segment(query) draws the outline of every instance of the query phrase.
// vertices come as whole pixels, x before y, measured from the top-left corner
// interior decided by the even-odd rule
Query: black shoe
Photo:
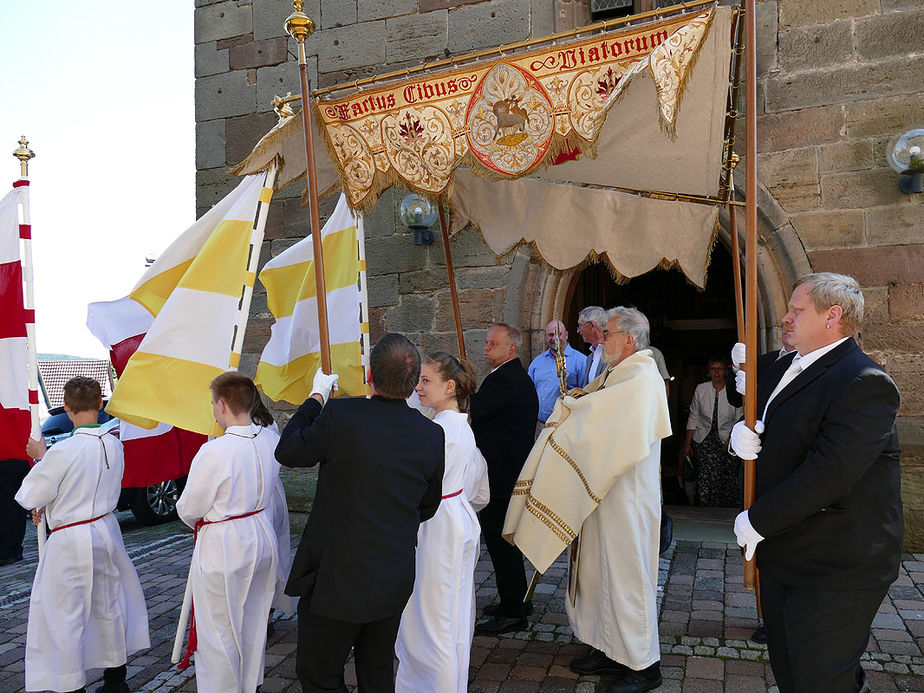
[[[764,625],[760,625],[749,638],[750,641],[760,644],[766,644],[767,638],[766,630]]]
[[[95,693],[130,693],[130,690],[125,682],[124,681],[117,683],[105,683],[101,686],[97,688]]]
[[[126,680],[127,667],[124,665],[104,669],[103,676],[103,685],[96,689],[96,693],[130,693]]]
[[[475,634],[486,635],[498,635],[504,633],[515,631],[522,631],[528,629],[528,623],[526,617],[514,617],[496,616],[475,625]]]
[[[21,556],[10,556],[8,557],[0,558],[0,566],[5,566],[13,564],[19,561],[23,560]]]
[[[605,689],[605,693],[640,693],[653,690],[663,685],[659,661],[644,669],[637,671],[627,668],[621,673],[616,675],[609,683]]]
[[[500,602],[495,602],[488,605],[483,608],[482,613],[485,616],[496,616],[500,615],[500,610],[501,606]],[[533,614],[534,610],[533,602],[531,600],[525,603],[525,616],[529,616]]]
[[[594,649],[590,654],[584,657],[574,659],[569,664],[570,671],[582,675],[613,674],[620,674],[626,671],[631,671],[626,666],[611,659],[600,650]]]

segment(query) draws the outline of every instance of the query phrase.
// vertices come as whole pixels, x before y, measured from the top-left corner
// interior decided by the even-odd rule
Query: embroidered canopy
[[[702,287],[719,215],[716,206],[653,198],[627,191],[654,191],[709,198],[718,196],[722,179],[731,46],[732,9],[724,6],[701,8],[619,30],[596,30],[578,37],[550,38],[524,50],[454,60],[446,67],[323,91],[316,101],[316,158],[319,193],[341,187],[354,210],[368,211],[382,191],[395,184],[431,197],[443,196],[451,202],[453,232],[470,223],[479,227],[489,247],[498,255],[526,240],[551,266],[565,270],[597,256],[605,259],[614,272],[629,278],[659,266],[678,265],[692,282]],[[280,165],[276,186],[281,189],[306,173],[301,118],[299,113],[281,121],[233,172],[243,175],[264,169],[275,159]]]

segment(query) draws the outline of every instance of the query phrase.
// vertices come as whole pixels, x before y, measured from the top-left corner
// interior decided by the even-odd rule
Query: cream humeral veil
[[[648,349],[632,355],[599,376],[583,391],[575,391],[559,400],[524,465],[507,511],[503,536],[518,547],[539,572],[545,572],[561,553],[576,537],[584,521],[597,507],[617,479],[649,455],[653,443],[671,434],[664,382]]]

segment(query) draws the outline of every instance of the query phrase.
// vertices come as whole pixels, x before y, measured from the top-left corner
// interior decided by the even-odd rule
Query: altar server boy
[[[279,543],[272,516],[280,466],[273,455],[280,436],[269,427],[273,422],[251,379],[238,373],[226,372],[210,383],[214,416],[226,433],[202,446],[193,461],[185,488],[176,508],[183,522],[196,529],[197,537],[190,568],[197,647],[194,657],[198,693],[254,693],[263,678],[268,615],[276,587]]]
[[[127,693],[126,674],[127,655],[150,646],[146,605],[138,576],[126,553],[118,523],[113,514],[119,498],[124,467],[123,449],[120,441],[97,426],[97,415],[102,406],[100,384],[92,378],[74,377],[64,385],[64,408],[74,425],[72,435],[46,451],[44,441],[30,441],[26,451],[40,461],[29,472],[16,496],[17,503],[31,510],[36,525],[44,512],[50,532],[38,565],[31,593],[25,657],[26,691],[85,692],[86,669],[104,668],[104,683],[96,693]]]

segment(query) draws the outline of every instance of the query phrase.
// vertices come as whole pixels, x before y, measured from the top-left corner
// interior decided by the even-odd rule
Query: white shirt
[[[772,400],[802,372],[827,353],[849,338],[845,337],[830,344],[803,355],[797,351],[789,368],[784,374],[776,386],[768,399],[762,416],[762,420],[766,419],[767,411]]]
[[[591,374],[596,374],[603,352],[603,343],[601,343],[591,347],[591,352],[593,356],[588,374],[588,382],[589,382]]]

